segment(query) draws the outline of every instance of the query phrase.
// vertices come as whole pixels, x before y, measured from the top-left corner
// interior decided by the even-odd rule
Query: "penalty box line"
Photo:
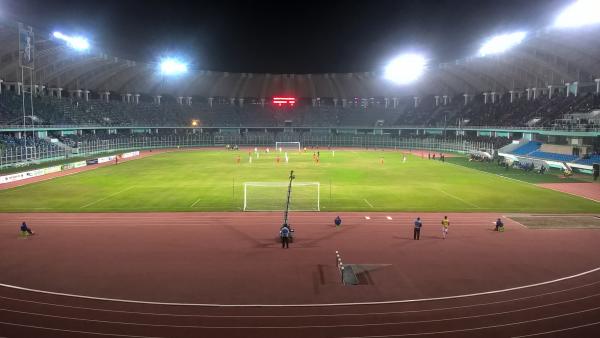
[[[90,206],[100,202],[106,200],[119,194],[135,188],[135,186],[131,186],[127,188],[112,194],[103,198],[101,198],[97,200],[84,205],[80,207],[82,209]]]

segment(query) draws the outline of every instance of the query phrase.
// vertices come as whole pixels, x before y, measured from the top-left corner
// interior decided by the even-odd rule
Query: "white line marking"
[[[440,189],[436,189],[450,197],[462,202],[475,208],[480,209],[481,209],[481,207],[465,200],[452,194],[451,194]]]
[[[600,281],[595,282],[556,291],[547,292],[530,296],[514,298],[491,302],[449,307],[443,307],[420,310],[390,311],[384,312],[337,313],[333,314],[289,315],[211,315],[166,313],[113,310],[88,307],[72,306],[68,305],[27,300],[1,296],[0,299],[4,299],[19,302],[65,308],[103,312],[133,314],[157,316],[182,317],[215,318],[302,318],[325,317],[348,317],[382,315],[394,315],[412,313],[421,313],[470,308],[522,301],[529,299],[558,294],[588,287],[600,283]]]
[[[113,302],[139,304],[143,304],[173,306],[190,306],[213,307],[238,307],[242,308],[247,307],[319,307],[342,306],[369,305],[398,304],[456,299],[503,293],[546,285],[572,279],[600,271],[599,267],[579,273],[563,277],[548,281],[521,286],[497,290],[451,296],[433,297],[429,298],[368,302],[329,303],[324,303],[284,304],[237,304],[183,303],[159,302],[122,299],[90,296],[63,293],[27,288],[9,284],[0,283],[0,287],[8,288],[18,290],[58,296]]]
[[[0,311],[29,315],[52,318],[99,323],[151,327],[185,328],[202,329],[301,329],[355,327],[393,326],[411,324],[415,324],[452,321],[503,315],[543,308],[580,301],[599,296],[600,294],[596,294],[569,300],[505,311],[479,314],[468,316],[449,317],[438,319],[431,319],[408,321],[399,321],[374,323],[350,324],[311,325],[281,326],[223,326],[191,325],[159,324],[134,322],[112,321],[84,318],[52,315],[48,314],[7,309],[0,308]]]
[[[89,206],[93,205],[100,202],[115,196],[119,194],[129,190],[135,187],[136,186],[131,186],[127,188],[117,192],[105,197],[92,202],[82,206],[79,208],[85,208]]]
[[[0,324],[6,325],[38,329],[56,331],[62,332],[77,333],[87,334],[91,335],[112,336],[120,337],[143,338],[165,338],[167,337],[155,336],[148,336],[130,335],[111,333],[105,333],[85,331],[73,330],[62,329],[39,326],[21,324],[4,322],[0,322]]]
[[[509,217],[503,215],[502,217],[506,219],[508,219],[516,223],[524,228],[529,229],[528,227],[521,223]]]
[[[367,220],[368,220],[372,219],[368,216],[365,216],[366,221]]]
[[[524,335],[516,336],[511,337],[514,338],[519,338],[536,336],[541,335],[545,335],[553,333],[562,332],[581,328],[585,327],[594,326],[600,324],[600,321],[596,322],[566,328],[543,332]]]
[[[372,208],[373,208],[373,206],[368,200],[364,199],[363,199],[366,203],[367,204]]]
[[[392,220],[392,217],[389,216],[385,217],[389,220]]]
[[[598,307],[557,315],[539,318],[534,319],[495,325],[484,326],[471,328],[451,330],[441,331],[434,331],[414,333],[401,334],[381,335],[357,336],[345,336],[339,338],[382,338],[397,337],[416,336],[433,335],[453,333],[462,332],[468,332],[487,329],[519,325],[523,324],[543,321],[567,316],[574,315],[597,310],[600,309],[600,307]]]
[[[197,199],[190,207],[193,207],[203,198],[201,197]]]

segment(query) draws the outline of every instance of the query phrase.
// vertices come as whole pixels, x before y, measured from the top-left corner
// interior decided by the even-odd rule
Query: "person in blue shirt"
[[[281,237],[282,248],[289,248],[289,240],[291,236],[291,231],[288,224],[284,224],[280,230],[280,239]]]
[[[20,228],[21,231],[24,232],[28,233],[30,235],[34,235],[34,233],[27,225],[25,221],[23,221]]]
[[[342,221],[340,217],[341,216],[337,216],[334,221],[334,225],[335,223],[336,227],[339,227],[341,225]]]
[[[422,223],[419,216],[417,218],[414,223],[414,232],[413,239],[415,240],[419,240],[420,238],[420,232],[422,225]]]
[[[493,230],[498,231],[500,231],[498,230],[504,226],[504,225],[500,218],[499,217],[495,223],[495,229]]]

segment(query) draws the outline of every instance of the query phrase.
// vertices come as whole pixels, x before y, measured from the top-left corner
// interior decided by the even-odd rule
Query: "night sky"
[[[416,51],[425,53],[433,63],[450,61],[474,55],[483,39],[496,33],[517,30],[535,30],[550,25],[559,11],[574,1],[564,0],[474,0],[354,1],[194,1],[70,0],[0,0],[0,15],[21,21],[47,31],[60,30],[66,33],[76,32],[89,37],[100,50],[112,55],[139,61],[154,62],[160,55],[177,54],[189,60],[195,68],[219,71],[289,73],[353,72],[380,70],[392,56],[405,51]]]

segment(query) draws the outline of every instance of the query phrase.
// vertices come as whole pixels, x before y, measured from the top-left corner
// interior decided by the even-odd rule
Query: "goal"
[[[286,150],[295,150],[299,151],[301,150],[301,146],[300,142],[276,142],[276,150],[279,150],[280,148],[285,151]]]
[[[244,182],[244,198],[243,211],[281,211],[285,210],[287,194],[287,189],[290,182]],[[292,211],[320,211],[320,182],[293,182],[292,187],[289,210]]]

